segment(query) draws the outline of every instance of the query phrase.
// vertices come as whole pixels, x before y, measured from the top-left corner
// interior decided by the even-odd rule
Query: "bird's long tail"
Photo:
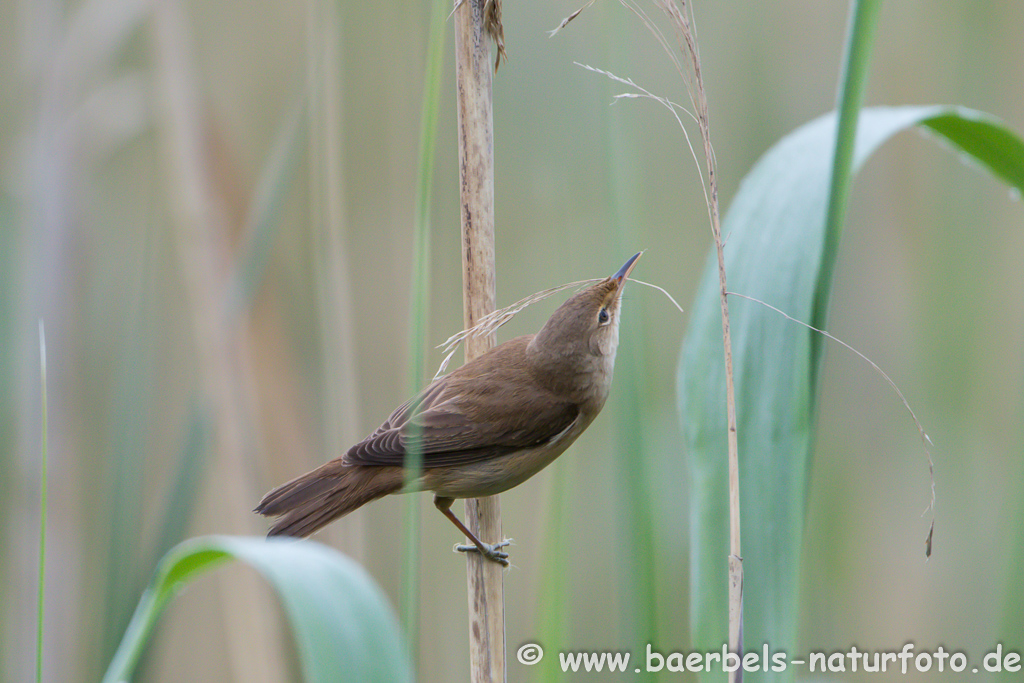
[[[308,536],[334,520],[378,498],[401,490],[403,483],[402,468],[385,466],[377,467],[343,464],[338,461],[332,461],[267,493],[254,511],[260,514],[279,518],[268,532],[268,536]]]

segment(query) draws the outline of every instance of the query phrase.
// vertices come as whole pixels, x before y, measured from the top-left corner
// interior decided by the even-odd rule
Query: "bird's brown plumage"
[[[495,348],[429,385],[421,394],[398,409],[368,438],[352,447],[343,458],[352,465],[402,465],[408,448],[414,439],[419,442],[424,469],[473,463],[542,444],[566,428],[579,414],[579,406],[537,385],[529,397],[531,410],[523,410],[518,378],[529,371],[526,348],[535,335],[524,335]]]
[[[412,443],[419,443],[423,469],[415,487],[434,491],[445,515],[452,499],[496,494],[521,483],[551,462],[579,436],[600,412],[609,390],[618,338],[618,316],[622,287],[639,253],[614,275],[574,295],[559,307],[538,334],[518,337],[488,351],[426,387],[421,393],[395,410],[379,428],[340,457],[268,493],[255,510],[261,514],[280,517],[269,534],[307,536],[329,522],[381,496],[402,491],[405,481],[404,459]]]

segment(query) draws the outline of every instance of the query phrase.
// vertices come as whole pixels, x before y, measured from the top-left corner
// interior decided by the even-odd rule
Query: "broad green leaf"
[[[797,581],[805,514],[822,340],[814,333],[757,304],[733,297],[730,302],[737,403],[741,488],[742,546],[744,569],[744,640],[749,648],[793,651],[798,611]],[[830,113],[797,129],[769,150],[745,178],[723,224],[729,289],[767,302],[814,326],[824,326],[835,255],[840,220],[828,236],[825,229],[837,117]],[[727,607],[728,503],[725,387],[716,261],[710,258],[694,306],[682,354],[678,383],[683,430],[691,469],[691,599],[695,646],[700,649],[719,649],[726,640]],[[957,107],[931,106],[862,109],[852,163],[854,173],[891,136],[914,125],[923,127],[965,153],[1018,190],[1024,189],[1024,142],[989,115]],[[816,292],[825,293],[817,309]]]
[[[172,597],[188,583],[203,573],[232,559],[245,561],[263,575],[275,588],[291,624],[305,681],[322,682],[345,680],[388,683],[413,680],[395,618],[382,592],[358,564],[336,551],[315,542],[223,536],[209,536],[189,540],[173,548],[163,559],[150,586],[143,594],[138,607],[104,678],[104,683],[116,683],[129,680],[157,619]]]

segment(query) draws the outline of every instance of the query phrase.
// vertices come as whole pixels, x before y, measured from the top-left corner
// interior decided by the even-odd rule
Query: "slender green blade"
[[[624,644],[635,651],[641,651],[647,643],[658,642],[656,569],[660,560],[655,530],[655,516],[650,488],[650,474],[657,457],[645,417],[655,412],[651,393],[644,388],[650,378],[644,346],[647,324],[642,307],[623,307],[617,360],[616,385],[613,391],[615,406],[616,478],[622,485],[617,487],[616,515],[619,536],[625,548],[616,553],[619,576],[619,590],[623,597],[620,619],[627,639]],[[642,174],[635,128],[625,120],[625,111],[617,107],[607,107],[604,112],[605,138],[611,166],[606,204],[614,221],[616,250],[610,260],[614,263],[641,248],[648,242],[641,226],[647,225],[647,205],[635,180]],[[607,49],[616,63],[633,61],[620,31],[606,24]],[[610,99],[614,97],[618,84],[606,80],[604,84]],[[654,674],[642,671],[634,680],[654,680]]]
[[[198,576],[231,559],[243,560],[262,574],[276,590],[291,624],[305,681],[320,682],[344,680],[389,683],[413,680],[410,667],[394,615],[381,590],[359,565],[340,553],[318,543],[243,537],[210,536],[189,540],[175,547],[163,559],[152,582],[143,595],[121,643],[103,679],[104,683],[116,683],[129,680],[163,609],[175,594]]]
[[[431,205],[435,155],[443,73],[447,9],[446,0],[433,0],[422,106],[415,215],[414,270],[412,285],[410,314],[409,361],[410,390],[413,395],[419,391],[424,378],[425,354],[429,300],[429,249]],[[419,579],[420,573],[418,547],[420,536],[419,496],[410,496],[406,501],[405,528],[406,552],[403,564],[402,620],[410,651],[410,657],[415,662],[419,641]],[[419,479],[422,468],[422,454],[414,434],[413,445],[406,454],[406,480],[409,486]]]
[[[752,600],[744,579],[740,649],[748,642],[755,649],[768,642],[791,652],[795,640],[797,596],[795,583],[799,564],[798,554],[773,556],[774,563],[768,570],[746,561],[750,547],[760,548],[765,537],[783,536],[791,540],[797,550],[802,537],[807,473],[813,424],[815,381],[822,347],[818,337],[800,336],[805,345],[790,347],[790,377],[800,361],[807,363],[807,384],[801,408],[790,412],[787,405],[770,407],[795,420],[784,427],[783,435],[792,437],[777,444],[783,453],[793,454],[794,465],[772,480],[778,487],[767,491],[759,500],[748,501],[743,484],[750,474],[752,459],[747,448],[759,445],[748,438],[772,431],[771,414],[760,415],[761,423],[751,429],[746,420],[746,390],[755,383],[746,376],[757,372],[756,364],[745,363],[755,335],[743,333],[748,319],[741,319],[735,305],[730,308],[739,438],[741,531],[744,572],[764,571],[783,584],[764,607],[774,610],[775,620],[766,625],[761,622],[761,597],[767,593],[755,591]],[[873,36],[880,7],[876,0],[853,0],[838,97],[838,118],[827,131],[829,137],[813,150],[792,149],[799,159],[815,157],[819,192],[807,194],[803,205],[794,197],[796,207],[806,210],[805,221],[791,221],[786,212],[780,214],[779,225],[799,232],[804,225],[817,241],[809,246],[809,260],[817,262],[809,277],[790,290],[811,308],[800,319],[823,325],[850,184],[858,118],[866,84]],[[706,555],[702,567],[696,559],[703,549],[718,548],[704,543],[716,539],[702,538],[691,546],[691,618],[695,640],[706,649],[719,646],[728,632],[727,612],[715,606],[724,604],[699,591],[700,586],[714,578],[716,571]],[[728,513],[727,496],[717,497],[720,489],[703,480],[692,498],[691,533],[713,531],[700,516],[701,512],[713,508],[715,516]],[[749,213],[737,212],[751,176],[755,178],[751,196],[758,196],[758,183],[771,184],[770,176],[760,180],[751,172],[725,221],[724,232],[732,240],[735,219],[754,227],[758,218],[771,213],[771,209],[750,208]],[[761,519],[764,511],[774,532],[755,538],[744,533],[752,518]],[[727,252],[725,267],[733,291],[746,292],[743,278],[751,273],[739,273],[739,281],[730,262],[736,248]],[[729,476],[724,462],[700,473],[704,477],[717,479]],[[718,280],[709,261],[702,289]],[[798,173],[801,169],[799,161],[791,164],[784,159],[778,165]],[[692,453],[693,482],[697,484],[698,454]],[[713,321],[717,319],[711,308],[700,311]],[[758,198],[768,201],[786,198],[769,194]],[[800,241],[800,235],[780,243],[787,246]],[[717,582],[724,599],[726,589],[723,582]],[[814,312],[822,315],[822,322],[814,318]],[[723,678],[708,672],[707,678]],[[718,365],[719,375],[724,375],[724,368]],[[724,410],[724,401],[719,399],[719,408]],[[780,143],[775,149],[789,150]],[[719,558],[727,558],[724,548]],[[799,183],[785,187],[799,188]]]
[[[882,0],[854,0],[851,4],[851,12],[837,100],[838,121],[832,159],[828,199],[825,220],[822,272],[818,280],[815,304],[816,319],[811,323],[823,329],[831,289],[832,273],[846,211],[847,202],[854,172],[852,161],[855,151],[857,124],[865,93],[874,35]],[[816,357],[820,356],[822,338],[814,337],[812,347]]]
[[[275,238],[279,232],[281,209],[290,192],[307,131],[307,95],[303,93],[286,114],[279,127],[275,142],[265,162],[247,214],[243,249],[227,297],[226,305],[228,314],[233,317],[248,309],[266,271]]]
[[[745,582],[744,615],[745,641],[749,647],[793,651],[797,619],[797,584],[814,425],[821,342],[814,333],[751,301],[730,300],[736,377]],[[802,126],[770,149],[745,178],[724,222],[723,232],[730,236],[725,258],[730,290],[770,303],[798,319],[822,325],[827,310],[816,310],[817,291],[830,291],[835,251],[827,248],[826,230],[839,231],[838,223],[825,228],[837,123],[834,112]],[[680,407],[691,470],[691,600],[695,647],[718,650],[726,639],[726,574],[728,510],[726,423],[717,264],[710,258],[694,306],[682,354],[678,380]],[[855,173],[878,147],[896,133],[914,126],[924,126],[1020,190],[1024,184],[1024,143],[995,118],[963,108],[932,106],[862,109],[850,169]]]
[[[1004,592],[1005,597],[1002,606],[999,624],[1000,639],[1004,652],[1021,652],[1024,648],[1024,586],[1020,581],[1018,568],[1024,563],[1024,520],[1020,512],[1020,505],[1018,501],[1018,510],[1015,516],[1016,531],[1009,541],[1013,550],[1010,556],[1010,562],[1005,569]],[[1016,681],[1020,676],[1019,672],[1004,671],[998,680],[1003,681]],[[1019,424],[1024,425],[1024,420]]]
[[[180,454],[174,475],[168,487],[167,499],[159,518],[159,525],[155,543],[148,551],[148,558],[143,566],[148,568],[155,567],[159,559],[174,545],[182,540],[192,519],[201,488],[202,478],[208,462],[213,429],[210,423],[210,416],[199,408],[198,402],[194,401],[186,418]]]
[[[20,295],[19,288],[15,284],[21,275],[17,248],[21,236],[9,196],[0,190],[0,386],[6,389],[0,392],[0,490],[13,491],[14,474],[16,470],[15,417],[18,413],[14,406],[19,393],[12,388],[16,386],[14,369],[16,345],[16,328],[15,303]],[[0,605],[12,605],[13,568],[9,552],[0,553]],[[11,524],[0,526],[0,547],[13,548]],[[0,643],[10,643],[10,619],[0,617]],[[0,647],[0,653],[6,654],[6,650]],[[0,672],[0,681],[4,680],[4,674]]]
[[[39,324],[41,398],[41,466],[39,553],[37,611],[36,672],[36,683],[42,681],[45,590],[45,564],[47,505],[48,455],[47,440],[47,413],[46,350],[44,322],[40,319]]]
[[[546,500],[544,544],[542,548],[543,560],[540,564],[544,569],[540,576],[540,598],[535,630],[538,643],[545,649],[551,660],[533,668],[532,679],[535,683],[545,683],[561,680],[564,675],[552,662],[556,661],[555,653],[567,649],[567,637],[569,633],[569,605],[570,587],[565,548],[569,546],[566,531],[566,521],[572,509],[572,488],[566,485],[567,476],[565,459],[557,459],[551,466],[550,493]]]
[[[109,429],[110,456],[104,463],[110,483],[103,501],[101,529],[106,542],[104,572],[100,650],[94,662],[94,675],[115,650],[119,636],[131,618],[134,596],[144,585],[153,565],[145,565],[138,552],[143,536],[143,516],[139,512],[144,508],[147,459],[138,455],[147,452],[147,426],[151,419],[153,379],[157,361],[155,318],[142,303],[153,300],[154,281],[148,258],[136,275],[139,295],[126,317],[125,336],[117,370],[113,421]]]

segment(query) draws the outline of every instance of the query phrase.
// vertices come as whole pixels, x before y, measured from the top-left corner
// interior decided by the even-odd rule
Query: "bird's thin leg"
[[[460,552],[480,552],[483,557],[505,566],[509,566],[508,554],[499,550],[511,544],[507,539],[493,545],[482,542],[465,526],[451,510],[454,498],[435,496],[434,503],[438,510],[443,514],[471,541],[474,545],[456,545],[455,549]]]

